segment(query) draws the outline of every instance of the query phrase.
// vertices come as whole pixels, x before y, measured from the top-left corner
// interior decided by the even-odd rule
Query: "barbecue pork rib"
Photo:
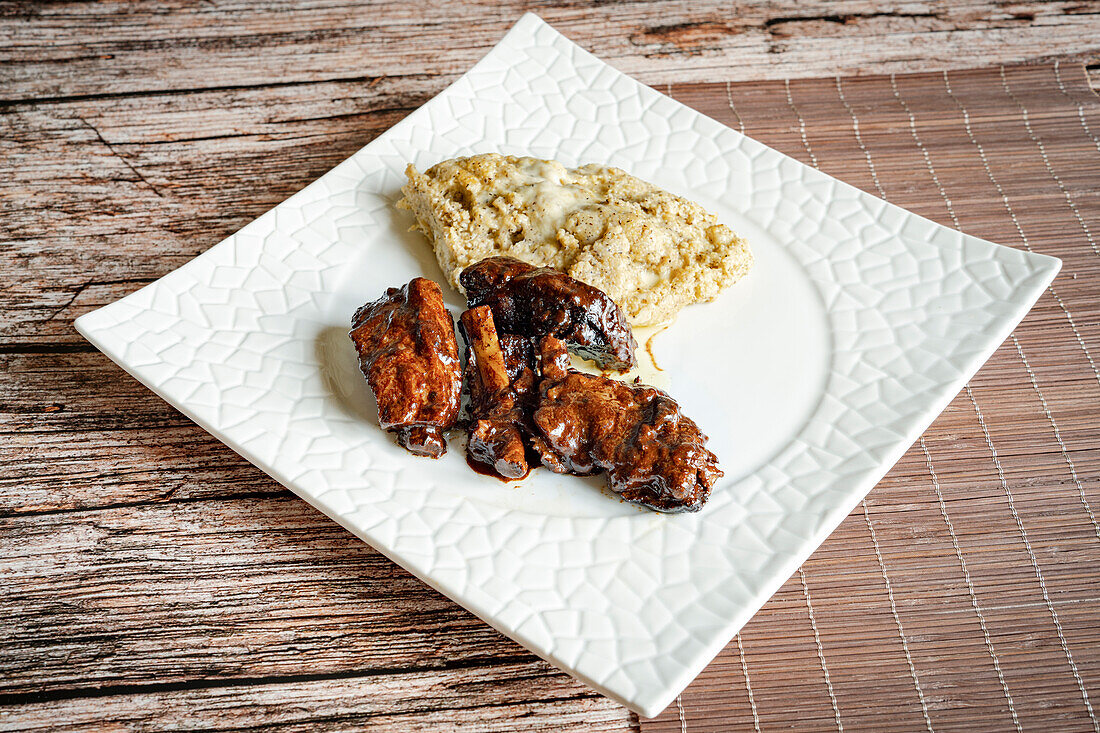
[[[491,309],[486,305],[464,311],[460,319],[460,329],[468,346],[465,376],[470,396],[469,410],[471,419],[467,427],[467,461],[477,471],[494,475],[505,480],[523,479],[530,470],[527,447],[524,440],[536,393],[535,360],[534,347],[528,338],[512,335],[499,336],[496,330]]]
[[[358,352],[360,366],[377,400],[380,427],[396,434],[397,442],[413,454],[437,458],[446,452],[445,430],[453,427],[459,412],[461,381],[461,368],[453,320],[443,303],[441,290],[435,282],[419,277],[400,288],[389,288],[382,297],[359,308],[354,315],[350,335]]]
[[[472,264],[461,272],[460,281],[466,294],[469,308],[486,305],[491,308],[498,332],[539,338],[548,334],[564,341],[576,352],[605,368],[625,372],[635,365],[636,342],[623,312],[604,292],[551,268],[538,268],[511,257],[491,257]]]
[[[708,439],[693,421],[681,413],[678,403],[661,390],[643,384],[630,384],[571,370],[564,343],[554,337],[545,337],[540,344],[541,379],[537,406],[533,414],[535,439],[531,442],[546,467],[555,472],[587,475],[606,470],[611,489],[628,501],[669,513],[698,511],[706,501],[716,480],[724,474],[717,466],[717,457],[704,447]]]

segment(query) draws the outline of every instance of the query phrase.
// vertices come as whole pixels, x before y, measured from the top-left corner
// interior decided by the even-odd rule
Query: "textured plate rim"
[[[915,421],[880,462],[884,467],[879,477],[862,481],[869,484],[844,496],[848,501],[829,512],[837,521],[823,523],[815,529],[804,556],[794,553],[770,573],[777,589],[848,514],[950,402],[966,382],[1000,346],[1057,274],[1061,263],[1057,259],[1038,254],[1019,253],[1031,261],[1041,275],[1012,302],[1012,309],[1001,315],[996,332],[983,338],[982,348],[968,355],[942,398],[926,404]],[[745,605],[718,630],[709,634],[709,643],[695,652],[689,662],[657,692],[632,697],[594,679],[545,650],[515,628],[501,622],[478,603],[437,583],[433,576],[421,572],[395,550],[372,542],[373,547],[432,587],[459,603],[497,630],[611,698],[646,717],[653,717],[667,706],[775,591],[764,594],[754,606]],[[137,380],[280,483],[361,538],[364,531],[348,519],[271,471],[264,457],[249,449],[165,390],[162,385],[133,365],[97,324],[118,302],[79,317],[74,324],[79,333]],[[435,97],[368,144],[363,150],[418,124],[456,88],[501,53],[506,44],[549,28],[535,15],[528,12],[484,58]],[[237,232],[175,271],[121,300],[125,301],[146,291],[155,291],[164,281],[227,244],[242,232]],[[257,219],[262,220],[288,203],[302,198],[325,178],[328,173]],[[555,32],[558,43],[564,43],[587,58],[595,58]],[[857,190],[815,170],[815,174],[853,191]],[[905,216],[944,229],[939,225],[906,211]],[[694,111],[690,112],[716,125],[721,125]],[[878,201],[861,190],[858,195]],[[769,148],[770,154],[787,157]],[[669,103],[688,109],[671,99]],[[883,204],[889,209],[898,209],[889,204]]]

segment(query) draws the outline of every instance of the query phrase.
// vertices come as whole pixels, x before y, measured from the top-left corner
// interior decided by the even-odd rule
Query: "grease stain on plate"
[[[640,382],[667,391],[671,385],[670,373],[658,365],[654,350],[654,338],[672,324],[672,320],[658,324],[631,327],[638,346],[635,354],[637,363],[635,367],[627,372],[623,373],[601,369],[593,362],[571,353],[570,358],[572,368],[584,373],[603,376],[626,382],[632,382],[637,378]]]

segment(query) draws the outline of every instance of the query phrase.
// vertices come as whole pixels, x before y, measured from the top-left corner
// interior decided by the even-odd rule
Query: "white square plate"
[[[534,652],[644,716],[655,716],[679,693],[890,468],[1014,328],[1059,269],[1059,260],[996,245],[947,229],[833,179],[663,96],[602,63],[529,13],[476,66],[452,86],[311,185],[181,268],[114,304],[78,318],[78,331],[136,378],[282,484],[431,585]],[[752,274],[710,304],[690,307],[654,343],[657,361],[670,375],[670,391],[708,434],[727,474],[699,514],[664,516],[622,504],[585,481],[538,471],[520,485],[505,485],[469,471],[456,444],[441,461],[411,457],[376,426],[374,407],[346,333],[355,307],[420,274],[444,282],[426,241],[408,231],[410,216],[393,208],[409,161],[422,170],[441,159],[487,151],[555,158],[569,165],[607,162],[702,204],[748,239],[758,259]],[[458,311],[462,300],[444,284],[449,305]]]

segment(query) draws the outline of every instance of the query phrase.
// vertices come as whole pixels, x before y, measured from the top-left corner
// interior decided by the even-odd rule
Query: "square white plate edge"
[[[881,475],[872,480],[868,478],[866,487],[861,487],[851,506],[835,509],[836,521],[820,529],[810,543],[810,551],[803,557],[792,556],[788,561],[789,569],[785,574],[776,574],[775,588],[760,598],[760,604],[755,608],[746,608],[740,618],[732,619],[727,627],[728,633],[724,640],[715,639],[712,645],[704,652],[696,655],[695,663],[684,669],[677,679],[673,690],[666,690],[664,699],[651,701],[647,704],[625,698],[541,651],[513,629],[503,628],[468,599],[457,597],[436,585],[430,577],[423,576],[403,563],[399,557],[383,548],[377,548],[387,557],[416,575],[427,584],[458,602],[494,628],[522,644],[533,652],[569,672],[597,690],[646,717],[652,717],[657,714],[673,700],[728,642],[741,627],[812,552],[859,503],[866,494],[881,479]],[[213,434],[273,478],[315,506],[354,534],[362,538],[362,534],[345,519],[308,497],[303,495],[269,471],[242,446],[236,444],[191,411],[183,404],[179,404],[168,398],[164,392],[137,370],[127,365],[122,355],[108,342],[100,338],[95,330],[94,315],[102,315],[131,296],[121,300],[80,317],[75,322],[76,329],[90,342],[146,387],[167,401],[202,427]],[[1061,263],[1057,259],[1034,253],[1033,257],[1048,260],[1046,276],[1040,284],[1034,284],[1026,298],[1016,302],[1013,314],[1005,320],[995,340],[991,340],[981,354],[972,357],[963,374],[958,378],[955,390],[939,402],[943,404],[931,404],[925,409],[921,424],[912,430],[907,443],[898,447],[896,453],[882,471],[883,476],[889,469],[950,402],[961,388],[996,350],[1024,316],[1057,273]],[[431,105],[480,67],[505,43],[526,35],[545,25],[538,17],[528,12],[485,57],[438,95],[390,129],[391,131],[412,124],[427,112]],[[291,197],[287,201],[302,195],[314,185],[316,181]],[[208,252],[237,236],[238,232],[210,248]],[[158,285],[160,279],[133,294]],[[590,53],[577,47],[584,55],[593,58]],[[905,212],[907,216],[921,218],[910,212]],[[716,125],[729,129],[720,123],[710,120]],[[685,106],[674,100],[669,101],[679,106]],[[205,252],[195,259],[205,256]],[[368,146],[379,139],[375,138]],[[567,43],[573,44],[562,36]]]

